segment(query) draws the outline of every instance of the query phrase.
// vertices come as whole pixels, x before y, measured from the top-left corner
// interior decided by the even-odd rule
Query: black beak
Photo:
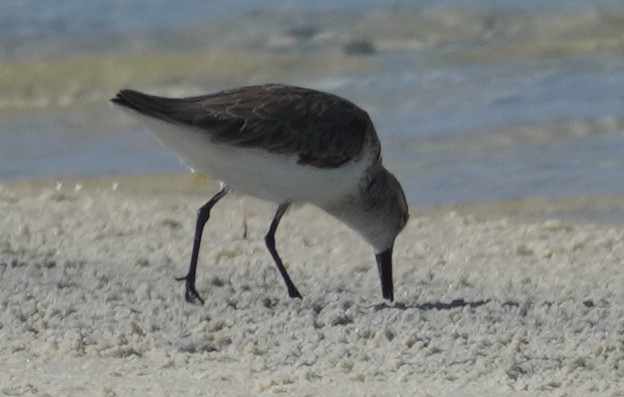
[[[392,264],[392,246],[385,251],[380,254],[376,254],[376,259],[378,267],[380,278],[383,298],[388,299],[391,303],[394,298],[393,287]]]

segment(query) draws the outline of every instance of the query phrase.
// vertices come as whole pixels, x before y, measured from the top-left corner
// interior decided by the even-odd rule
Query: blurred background
[[[539,197],[605,196],[624,193],[624,2],[617,0],[591,1],[444,0],[418,1],[191,0],[179,1],[155,0],[16,0],[0,2],[0,181],[46,177],[175,172],[185,171],[178,161],[151,136],[107,104],[118,89],[128,87],[171,96],[200,94],[241,85],[274,82],[290,83],[332,92],[354,101],[370,113],[382,141],[384,161],[398,175],[412,204],[434,204]]]

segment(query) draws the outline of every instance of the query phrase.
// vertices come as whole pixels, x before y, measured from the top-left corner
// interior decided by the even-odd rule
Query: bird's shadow
[[[475,308],[491,303],[492,299],[485,299],[472,301],[468,301],[461,299],[455,299],[449,302],[443,302],[439,301],[409,304],[402,302],[389,303],[385,302],[373,306],[375,311],[391,309],[405,310],[410,309],[415,309],[424,311],[439,310],[449,310],[466,307]],[[520,310],[520,315],[525,316],[530,308],[537,306],[551,306],[555,303],[553,301],[535,302],[530,301],[522,302],[511,300],[507,300],[500,302],[496,301],[504,308],[514,308]],[[591,299],[586,299],[580,302],[587,309],[591,309],[598,306],[608,306],[609,302],[603,300],[599,302],[595,302]]]
[[[418,304],[408,304],[401,302],[395,302],[391,304],[386,303],[382,303],[374,306],[375,311],[387,309],[400,309],[398,310],[416,309],[424,311],[437,310],[450,310],[458,308],[469,307],[474,308],[482,306],[489,303],[492,299],[487,299],[472,301],[467,301],[463,299],[455,299],[449,302],[433,301],[435,302],[426,302]]]

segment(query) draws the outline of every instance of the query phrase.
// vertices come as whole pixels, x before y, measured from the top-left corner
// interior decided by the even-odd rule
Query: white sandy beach
[[[624,396],[624,227],[561,222],[555,219],[528,220],[508,219],[484,206],[475,217],[443,208],[428,214],[414,207],[411,220],[395,245],[395,304],[383,303],[373,252],[356,234],[313,207],[295,208],[284,217],[276,236],[278,249],[304,300],[291,300],[262,240],[275,206],[232,194],[215,207],[204,234],[197,288],[206,302],[202,307],[185,303],[182,284],[173,280],[187,271],[197,208],[209,197],[209,187],[176,186],[167,178],[149,188],[132,188],[138,179],[111,180],[56,184],[55,180],[0,185],[0,396],[247,396],[252,395],[327,396]]]

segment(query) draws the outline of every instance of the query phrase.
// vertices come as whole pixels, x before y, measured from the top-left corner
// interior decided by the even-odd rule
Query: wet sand
[[[190,253],[195,211],[208,198],[213,185],[198,177],[169,176],[29,181],[0,184],[0,306],[0,391],[6,395],[123,396],[255,395],[472,396],[575,395],[618,396],[624,388],[624,304],[624,229],[621,225],[593,224],[580,217],[565,217],[580,207],[602,203],[601,211],[618,210],[616,198],[546,200],[542,199],[431,208],[412,207],[413,217],[395,245],[395,304],[386,304],[382,299],[372,251],[353,232],[313,207],[296,208],[285,216],[276,236],[278,249],[304,300],[290,300],[262,240],[275,208],[270,204],[232,194],[214,209],[204,237],[197,286],[206,303],[199,307],[183,301],[183,286],[173,278],[185,274]]]

